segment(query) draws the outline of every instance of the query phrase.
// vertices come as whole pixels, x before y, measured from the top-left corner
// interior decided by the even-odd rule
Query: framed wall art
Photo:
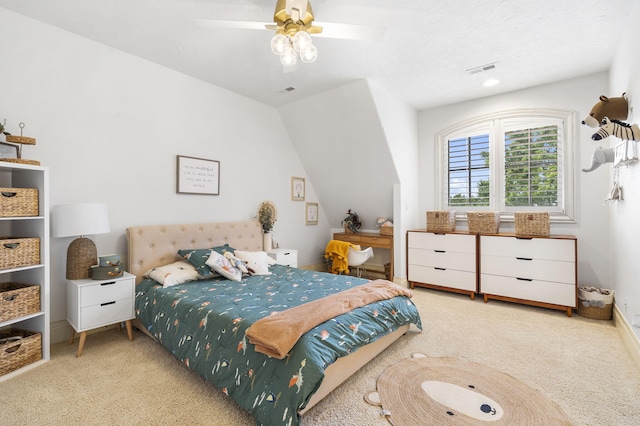
[[[293,201],[305,201],[305,179],[301,177],[291,177],[291,196]]]
[[[318,223],[318,213],[319,209],[318,207],[318,203],[307,202],[305,205],[306,217],[306,222],[304,222],[308,225],[317,225]]]
[[[177,193],[192,194],[219,195],[220,187],[220,161],[177,155]]]

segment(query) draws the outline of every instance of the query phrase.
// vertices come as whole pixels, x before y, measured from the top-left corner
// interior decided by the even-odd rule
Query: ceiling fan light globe
[[[308,48],[308,46],[312,46],[313,44],[312,40],[309,34],[305,31],[297,31],[292,38],[293,46],[296,51],[300,52]]]
[[[289,46],[289,42],[288,37],[282,34],[276,34],[271,40],[271,49],[274,54],[281,55],[284,53],[286,47]]]
[[[300,52],[300,57],[303,63],[310,63],[314,62],[317,58],[317,49],[315,46],[311,45],[304,50]]]
[[[292,47],[291,46],[287,46],[284,51],[280,56],[280,58],[282,65],[287,66],[292,66],[296,64],[297,62],[297,57],[296,53]]]

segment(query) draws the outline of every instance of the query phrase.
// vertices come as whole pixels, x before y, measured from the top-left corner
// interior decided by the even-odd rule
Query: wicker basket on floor
[[[40,286],[7,282],[8,283],[0,283],[0,322],[2,322],[39,312],[40,310]]]
[[[515,234],[521,236],[550,236],[550,221],[548,212],[520,212],[518,213],[514,213],[515,225]]]
[[[450,232],[455,231],[456,223],[455,217],[456,213],[455,211],[450,211],[447,210],[443,211],[426,211],[426,227],[428,232]]]
[[[495,234],[499,232],[500,218],[500,212],[467,212],[468,226],[469,232],[483,234]]]
[[[0,375],[6,374],[42,359],[42,339],[40,333],[13,329],[12,329],[0,330]]]

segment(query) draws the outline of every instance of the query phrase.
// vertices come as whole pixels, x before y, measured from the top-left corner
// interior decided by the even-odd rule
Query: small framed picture
[[[0,158],[13,159],[17,159],[18,157],[18,146],[13,144],[2,142],[0,142]]]
[[[293,201],[305,201],[305,179],[301,177],[291,177],[291,196]]]
[[[220,177],[220,162],[215,160],[210,160],[199,158],[183,156],[177,155],[177,193],[215,195],[219,195]]]
[[[318,203],[307,202],[305,205],[306,207],[306,224],[309,225],[317,225],[318,223]]]

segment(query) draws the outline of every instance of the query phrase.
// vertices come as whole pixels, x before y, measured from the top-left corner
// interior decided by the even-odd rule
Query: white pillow
[[[270,275],[269,266],[275,264],[275,260],[266,253],[267,252],[261,251],[252,252],[236,250],[234,252],[235,256],[247,263],[247,267],[253,270],[255,275]]]
[[[151,269],[144,274],[145,277],[151,278],[166,287],[184,283],[202,278],[193,265],[189,262],[185,260],[181,260],[171,264]]]
[[[242,276],[242,272],[233,265],[229,260],[219,253],[213,250],[205,263],[212,269],[216,272],[228,279],[234,281],[241,281]]]

